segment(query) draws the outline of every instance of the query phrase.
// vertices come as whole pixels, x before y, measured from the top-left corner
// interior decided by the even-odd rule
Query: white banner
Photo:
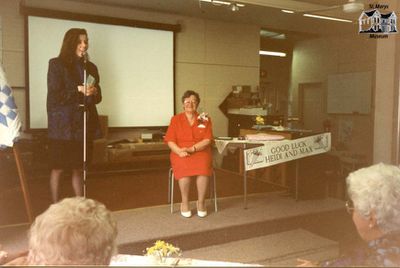
[[[253,148],[244,150],[245,164],[245,170],[247,171],[270,166],[293,160],[313,155],[324,153],[330,151],[331,147],[331,133],[323,133],[316,135],[310,136],[293,140],[272,141],[264,142],[263,146]]]

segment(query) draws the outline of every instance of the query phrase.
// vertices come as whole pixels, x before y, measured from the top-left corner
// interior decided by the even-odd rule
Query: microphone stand
[[[86,75],[87,54],[83,55],[84,59],[84,65],[83,84],[84,88],[83,107],[83,195],[86,199],[86,186],[87,166],[87,105],[86,101],[87,85],[87,73]]]

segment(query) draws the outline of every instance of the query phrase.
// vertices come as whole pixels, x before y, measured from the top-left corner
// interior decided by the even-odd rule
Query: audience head
[[[109,212],[104,205],[94,200],[81,197],[75,197],[73,198],[67,198],[57,203],[53,204],[43,213],[36,218],[30,229],[29,238],[29,245],[28,264],[39,265],[108,265],[113,254],[116,253],[116,243],[117,230],[116,223]]]
[[[347,181],[348,194],[354,206],[353,215],[353,220],[360,235],[366,241],[376,239],[383,235],[400,230],[400,168],[396,166],[381,163],[365,168],[363,168],[349,174]]]

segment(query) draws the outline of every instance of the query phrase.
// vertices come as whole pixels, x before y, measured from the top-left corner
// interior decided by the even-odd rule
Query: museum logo
[[[388,35],[391,34],[397,33],[397,17],[395,12],[381,13],[378,9],[385,10],[390,6],[383,4],[371,4],[370,6],[371,10],[362,12],[359,18],[359,33],[365,34],[369,34],[369,38],[388,38]]]

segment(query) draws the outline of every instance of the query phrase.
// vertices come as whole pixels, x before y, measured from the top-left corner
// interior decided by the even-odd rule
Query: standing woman
[[[205,115],[199,115],[197,109],[200,102],[199,94],[190,90],[184,93],[182,97],[183,112],[172,117],[171,121],[166,134],[165,140],[171,150],[170,159],[175,179],[178,180],[182,200],[181,207],[181,215],[186,218],[191,217],[191,212],[189,204],[189,193],[191,178],[195,176],[198,195],[197,208],[197,215],[204,218],[207,214],[205,199],[209,178],[212,172],[212,159],[211,144],[213,137],[211,120]]]
[[[84,125],[83,115],[84,113],[83,104],[86,103],[87,119],[87,163],[91,155],[92,141],[95,138],[100,137],[100,130],[96,106],[102,99],[101,90],[99,84],[99,76],[97,68],[93,63],[87,60],[88,40],[88,36],[85,29],[72,28],[65,33],[59,56],[49,60],[48,77],[47,112],[48,118],[49,159],[51,171],[50,178],[50,185],[53,202],[57,202],[59,198],[59,184],[61,176],[64,170],[71,170],[72,174],[72,186],[76,196],[83,196],[82,178],[83,158],[83,137]],[[93,78],[92,83],[87,85],[85,97],[84,78],[84,69],[86,68],[87,77]]]

